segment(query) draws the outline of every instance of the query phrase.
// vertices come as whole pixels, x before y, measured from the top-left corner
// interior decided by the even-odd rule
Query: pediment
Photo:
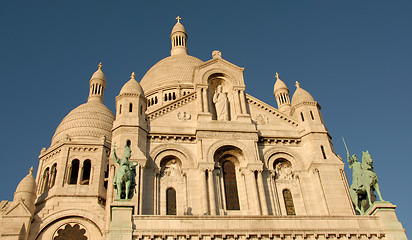
[[[23,202],[18,202],[15,204],[11,205],[9,209],[8,208],[5,214],[7,216],[14,216],[18,217],[25,216],[31,216],[31,214],[29,210],[25,205]]]
[[[210,77],[215,75],[218,76],[223,76],[232,82],[232,85],[238,87],[245,87],[244,83],[243,74],[244,68],[235,65],[221,58],[216,58],[208,61],[200,65],[195,68],[194,83],[197,85],[208,85],[209,83]]]
[[[277,109],[252,96],[246,93],[246,98],[250,111],[251,116],[253,121],[258,125],[268,125],[273,126],[284,127],[291,130],[298,128],[298,121],[292,117],[286,114],[281,112]]]

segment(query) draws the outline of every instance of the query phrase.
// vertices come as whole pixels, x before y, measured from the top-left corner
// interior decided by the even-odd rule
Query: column
[[[138,214],[141,215],[142,215],[142,211],[143,205],[142,203],[143,199],[143,178],[144,180],[143,173],[144,169],[142,165],[139,169],[140,175],[139,173],[140,178],[139,183],[140,181],[139,188],[139,210]]]
[[[203,102],[203,88],[198,88],[197,91],[197,95],[199,106],[199,112],[203,112],[204,111]]]
[[[203,169],[202,171],[201,169],[201,175],[202,189],[203,187],[202,191],[204,196],[202,196],[203,202],[203,214],[207,214],[208,212],[208,190],[207,186],[206,175],[205,175],[207,170]]]
[[[255,214],[260,215],[262,214],[259,204],[259,195],[256,183],[255,174],[254,176],[254,171],[251,170],[248,175],[249,175],[249,182],[251,186],[250,186],[252,189],[251,193],[253,197],[253,204],[255,212]]]
[[[239,90],[237,89],[235,89],[233,90],[234,94],[234,103],[236,111],[236,115],[240,115],[242,113],[241,110],[241,106],[240,106],[241,104],[239,100]]]
[[[258,170],[257,175],[258,177],[257,182],[258,180],[259,194],[261,207],[262,211],[262,215],[268,215],[268,210],[266,198],[265,190],[264,188],[262,174],[263,170]]]
[[[243,114],[247,114],[246,107],[245,99],[244,90],[241,90],[240,92],[240,96],[241,104],[242,112]]]
[[[207,96],[207,89],[206,87],[201,89],[203,89],[203,104],[204,112],[208,113],[209,111],[208,101]]]
[[[113,184],[113,180],[115,173],[115,166],[111,164],[109,166],[108,184],[107,188],[106,205],[106,219],[110,219],[110,205],[113,201],[114,189]],[[106,230],[108,230],[110,226],[110,221],[107,221],[105,222],[106,226]],[[110,163],[110,160],[109,161]]]
[[[215,194],[214,181],[213,169],[208,169],[208,179],[209,197],[210,211],[210,215],[216,215],[216,205]]]

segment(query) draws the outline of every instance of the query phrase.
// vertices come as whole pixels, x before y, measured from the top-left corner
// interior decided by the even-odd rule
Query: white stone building
[[[335,154],[329,133],[322,119],[319,103],[297,83],[291,101],[288,88],[277,74],[273,92],[278,105],[277,109],[246,93],[242,68],[223,59],[220,51],[214,51],[211,59],[205,62],[188,54],[186,30],[178,20],[171,33],[171,55],[159,61],[144,76],[139,83],[132,74],[131,79],[125,83],[116,99],[116,114],[112,113],[103,103],[106,80],[101,64],[90,80],[90,92],[86,103],[72,110],[57,127],[49,148],[41,151],[36,179],[29,173],[18,185],[13,202],[1,201],[0,226],[1,239],[143,239],[216,240],[227,239],[406,239],[405,232],[395,215],[395,206],[387,202],[377,202],[362,216],[356,214],[349,193],[349,187],[342,160]],[[136,165],[135,192],[131,200],[119,200],[113,185],[113,179],[119,167],[113,156],[114,142],[118,154],[128,145],[132,151],[130,161]]]

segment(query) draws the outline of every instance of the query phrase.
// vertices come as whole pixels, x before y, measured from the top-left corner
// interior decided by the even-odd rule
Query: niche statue
[[[113,154],[114,158],[119,165],[119,167],[115,175],[113,183],[115,189],[119,199],[130,199],[133,197],[134,189],[136,185],[135,179],[136,173],[135,171],[136,165],[132,164],[129,160],[131,153],[130,147],[126,145],[124,151],[123,159],[119,159],[116,154],[115,148],[116,146],[114,142],[113,150]]]
[[[350,156],[349,151],[343,138],[343,140],[347,153],[347,157],[349,164],[349,168],[353,170],[352,179],[352,183],[350,187],[350,194],[351,198],[356,210],[363,216],[366,210],[367,210],[367,206],[372,206],[371,194],[376,190],[380,201],[384,201],[382,198],[379,188],[377,176],[373,169],[373,161],[368,151],[363,152],[362,157],[362,163],[359,162],[357,156],[355,155]]]
[[[228,107],[228,101],[227,97],[225,93],[223,93],[222,85],[218,85],[216,89],[215,93],[213,97],[213,102],[215,105],[216,112],[217,116],[217,120],[223,120],[227,121],[229,120]]]

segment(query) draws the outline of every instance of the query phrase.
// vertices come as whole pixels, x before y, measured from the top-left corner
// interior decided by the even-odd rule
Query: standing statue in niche
[[[363,152],[362,159],[362,163],[359,162],[356,155],[350,156],[349,151],[343,138],[343,140],[347,153],[347,157],[349,164],[349,168],[353,170],[352,179],[352,183],[350,187],[350,195],[353,202],[357,211],[363,216],[368,207],[372,206],[371,194],[376,190],[380,201],[384,201],[382,198],[379,188],[377,176],[373,169],[373,161],[368,151]]]
[[[127,144],[125,147],[124,154],[122,159],[119,159],[116,154],[115,148],[116,146],[114,142],[113,151],[113,155],[116,161],[120,165],[115,175],[113,183],[115,189],[119,199],[130,199],[133,197],[134,189],[136,185],[135,179],[136,173],[135,171],[136,165],[132,164],[129,160],[131,156],[131,149]]]
[[[229,120],[228,107],[228,101],[227,97],[225,93],[223,93],[222,85],[218,85],[216,89],[215,93],[213,97],[213,102],[215,105],[216,112],[217,116],[217,120],[223,120],[227,121]]]

